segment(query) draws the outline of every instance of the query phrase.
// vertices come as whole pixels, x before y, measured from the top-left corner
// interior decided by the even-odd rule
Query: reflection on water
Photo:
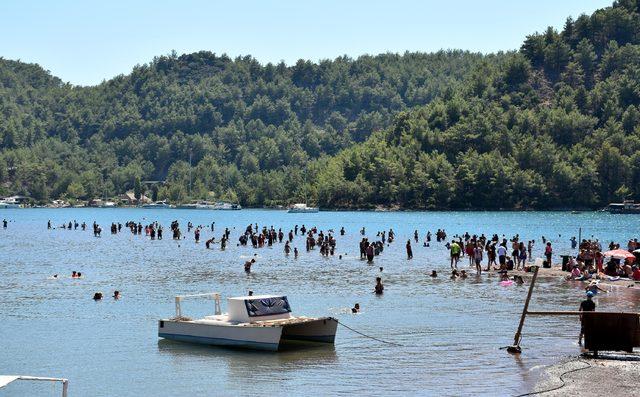
[[[512,395],[523,391],[534,382],[541,367],[578,352],[578,318],[527,318],[522,339],[523,355],[514,357],[499,348],[512,344],[528,285],[501,287],[494,275],[453,281],[448,278],[449,263],[444,245],[433,242],[429,248],[413,243],[414,260],[407,261],[404,244],[417,228],[422,234],[444,227],[450,234],[468,232],[512,235],[518,232],[525,240],[536,239],[535,254],[540,255],[542,234],[552,239],[557,254],[569,251],[569,239],[582,226],[584,236],[594,235],[604,241],[630,239],[640,217],[632,215],[619,217],[598,213],[441,213],[376,213],[358,212],[291,214],[281,211],[246,210],[230,212],[169,210],[102,209],[73,209],[65,210],[0,210],[0,217],[14,220],[7,230],[0,230],[0,333],[3,339],[0,373],[22,373],[69,377],[73,395],[164,395],[331,394]],[[339,325],[336,345],[280,352],[252,352],[157,340],[157,319],[173,314],[173,297],[178,294],[218,291],[227,296],[245,294],[250,288],[257,293],[287,294],[295,314],[331,316],[365,334],[401,345],[386,344],[362,337]],[[322,258],[316,250],[307,254],[301,236],[292,245],[300,250],[300,258],[285,257],[282,244],[258,250],[235,246],[239,231],[254,223],[282,228],[286,234],[295,224],[316,225],[321,230],[346,228],[347,236],[337,236],[336,257]],[[153,241],[124,232],[115,236],[107,233],[109,223],[146,219],[169,224],[171,220],[209,225],[215,220],[217,240],[226,226],[233,231],[227,251],[206,250],[203,244],[195,244],[190,233],[180,243],[171,240]],[[531,310],[576,310],[584,295],[583,285],[541,276],[531,304]],[[398,237],[371,266],[358,259],[359,230],[364,225],[371,240],[377,231],[393,228]],[[599,309],[638,311],[637,295],[623,287],[595,297]],[[55,224],[75,219],[90,224],[95,220],[103,226],[103,238],[94,238],[89,231],[45,230],[48,218]],[[214,312],[210,300],[184,302],[185,314],[194,317]],[[51,395],[51,389],[11,389],[11,395]],[[372,293],[375,277],[382,276],[386,293],[379,297]],[[241,265],[258,252],[258,259],[248,276]],[[102,291],[106,299],[95,303],[91,298],[94,292]],[[358,302],[363,312],[353,316],[348,309]],[[72,270],[83,272],[82,280],[69,279]],[[110,298],[116,288],[123,296],[118,302]],[[441,276],[434,280],[428,274],[435,268]],[[211,238],[212,232],[205,228],[201,239]]]

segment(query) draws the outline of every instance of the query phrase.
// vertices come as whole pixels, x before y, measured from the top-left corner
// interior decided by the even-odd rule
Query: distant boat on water
[[[623,203],[611,203],[603,210],[613,214],[640,214],[640,203],[636,203],[632,200],[624,200]]]
[[[4,209],[8,209],[23,208],[27,202],[28,200],[26,197],[22,196],[10,196],[12,197],[7,197],[3,199],[0,199],[0,208]]]
[[[296,203],[298,204],[294,204],[288,209],[288,213],[316,213],[320,210],[319,209],[318,207],[310,207],[306,205],[308,204],[302,203]]]
[[[175,207],[178,209],[186,209],[209,210],[241,210],[242,208],[239,204],[235,204],[226,202],[217,202],[213,203],[206,201],[197,201],[195,202],[186,204],[182,204]]]
[[[21,208],[21,205],[16,203],[10,202],[4,200],[0,200],[0,208],[3,209],[10,209]]]
[[[169,204],[165,201],[156,201],[156,202],[145,204],[142,205],[141,208],[150,209],[167,209],[174,208],[176,207]]]

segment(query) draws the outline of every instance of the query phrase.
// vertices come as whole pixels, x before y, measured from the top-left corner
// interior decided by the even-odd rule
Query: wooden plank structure
[[[585,338],[585,348],[593,352],[596,357],[599,351],[621,351],[632,352],[634,347],[640,347],[640,313],[620,312],[609,312],[559,311],[529,311],[528,309],[539,267],[535,267],[534,272],[518,327],[514,339],[514,344],[506,348],[509,353],[521,353],[520,343],[525,319],[527,315],[548,316],[580,316]]]

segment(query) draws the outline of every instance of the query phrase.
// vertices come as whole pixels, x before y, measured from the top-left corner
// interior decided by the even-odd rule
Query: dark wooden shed
[[[601,313],[588,314],[582,316],[582,324],[584,328],[585,348],[596,353],[599,351],[621,351],[632,352],[634,347],[640,347],[640,316],[635,313],[619,313],[599,312]]]

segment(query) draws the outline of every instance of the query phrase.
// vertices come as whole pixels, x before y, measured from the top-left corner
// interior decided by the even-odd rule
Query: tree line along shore
[[[462,51],[369,55],[353,59],[345,56],[315,63],[301,60],[294,64],[261,64],[249,56],[236,58],[205,52],[165,55],[96,86],[80,87],[65,83],[37,65],[0,58],[0,197],[19,193],[42,203],[55,199],[87,201],[97,197],[111,197],[134,189],[142,180],[164,181],[148,194],[176,203],[199,199],[228,201],[249,207],[278,206],[307,200],[322,208],[497,209],[601,208],[613,200],[640,199],[640,7],[636,0],[624,0],[590,14],[568,19],[560,32],[552,28],[526,36],[519,51],[481,54]]]

